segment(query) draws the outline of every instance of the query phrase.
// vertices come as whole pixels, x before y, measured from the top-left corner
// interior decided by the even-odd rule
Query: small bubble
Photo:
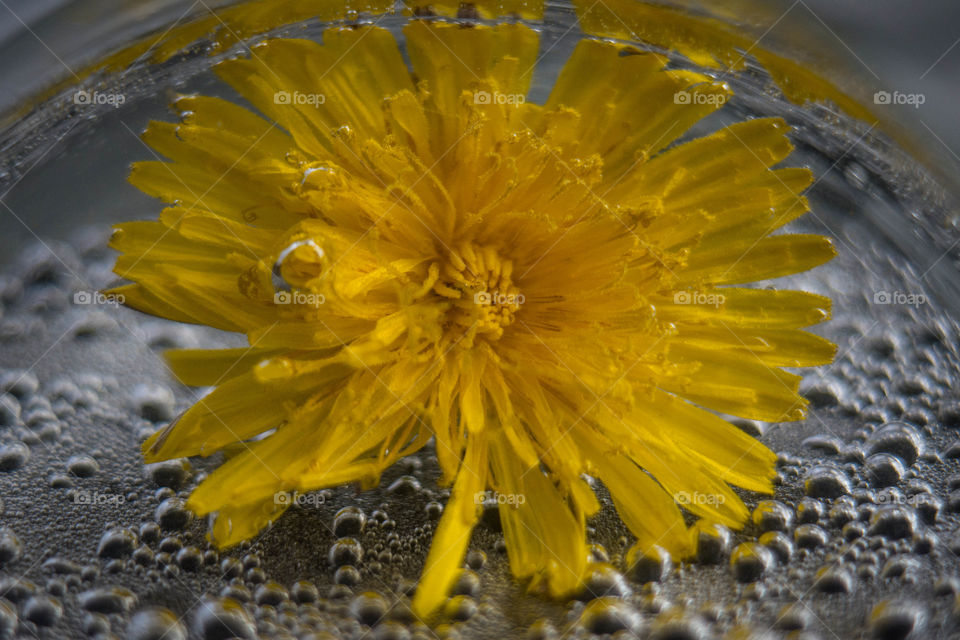
[[[717,564],[723,561],[731,548],[732,532],[727,527],[717,524],[706,524],[699,522],[694,525],[697,536],[697,560],[704,564]]]
[[[880,488],[894,485],[900,482],[905,474],[905,468],[903,462],[896,456],[886,453],[878,453],[867,457],[864,470],[868,481],[872,486]]]
[[[127,627],[127,640],[186,640],[187,634],[185,629],[174,612],[162,607],[150,607],[138,611],[132,616]]]
[[[771,551],[782,564],[787,564],[793,556],[795,548],[793,543],[785,532],[775,531],[763,533],[758,539],[759,543]],[[801,531],[802,524],[796,531]]]
[[[298,581],[293,586],[291,590],[291,595],[294,600],[299,603],[312,603],[316,601],[318,597],[318,591],[316,587],[313,583],[306,581]]]
[[[189,477],[190,464],[186,459],[178,458],[145,465],[145,471],[154,484],[160,487],[168,487],[175,490],[180,489]]]
[[[35,394],[39,388],[39,380],[35,375],[29,372],[9,371],[0,377],[0,391],[8,393],[21,400],[21,401]]]
[[[164,500],[158,506],[155,512],[155,519],[162,529],[167,530],[180,530],[186,527],[192,519],[192,513],[187,509],[183,500],[176,497],[171,497]]]
[[[24,619],[41,627],[52,627],[57,623],[62,615],[63,610],[61,605],[56,599],[42,595],[37,595],[29,598],[23,606],[22,613]]]
[[[163,422],[172,420],[175,415],[175,399],[171,389],[155,384],[137,384],[131,392],[131,400],[140,416],[151,422]]]
[[[334,534],[339,538],[350,536],[357,536],[363,533],[366,522],[366,516],[362,510],[353,506],[349,506],[341,509],[335,514],[333,526]]]
[[[30,458],[30,452],[27,446],[21,443],[18,442],[0,446],[0,471],[14,471],[24,466]]]
[[[769,567],[773,566],[774,562],[772,553],[765,547],[758,543],[747,542],[739,545],[731,555],[730,565],[735,578],[741,582],[753,582],[759,579]]]
[[[69,458],[66,463],[68,473],[76,477],[86,478],[91,477],[99,471],[99,466],[95,459],[86,455],[76,455]]]
[[[385,599],[375,592],[366,592],[353,599],[350,605],[350,614],[362,624],[372,627],[376,625],[386,614],[388,605]]]
[[[0,395],[0,426],[13,426],[19,424],[21,416],[21,406],[16,397],[10,394],[4,393]]]
[[[356,568],[350,565],[346,565],[338,568],[334,575],[334,580],[335,584],[350,587],[357,585],[360,581],[360,573]]]
[[[828,540],[828,535],[826,531],[817,525],[813,524],[803,524],[798,526],[794,532],[794,540],[799,548],[812,549],[825,546]]]
[[[836,566],[824,567],[816,573],[813,587],[824,593],[849,593],[853,590],[854,580],[849,571],[842,567]]]
[[[330,548],[328,556],[331,564],[336,567],[344,565],[356,565],[363,559],[363,548],[356,539],[347,537],[337,540]]]
[[[786,531],[792,526],[793,520],[793,514],[790,508],[781,502],[773,500],[764,500],[759,502],[752,515],[753,522],[763,531]]]
[[[813,498],[836,498],[850,492],[850,484],[845,474],[834,466],[815,466],[804,476],[804,490],[807,496]]]
[[[901,640],[913,634],[921,638],[925,626],[927,615],[921,607],[913,603],[884,600],[876,605],[871,611],[868,618],[868,635],[879,640]]]
[[[254,594],[254,599],[257,604],[263,606],[263,605],[278,606],[287,600],[289,596],[286,589],[278,583],[272,581],[258,586]]]
[[[628,572],[631,578],[641,583],[658,582],[665,578],[672,571],[673,561],[668,551],[657,545],[645,550],[635,547],[628,552],[627,559]]]
[[[869,436],[865,444],[868,455],[883,453],[891,454],[901,459],[906,466],[912,466],[924,451],[924,443],[923,439],[914,427],[904,422],[892,422],[884,425]]]
[[[137,602],[137,596],[129,590],[124,588],[100,588],[81,593],[78,597],[79,604],[85,610],[98,613],[109,614],[125,613],[131,610]]]
[[[18,537],[9,527],[0,527],[0,567],[5,567],[10,564],[15,562],[22,556],[23,550],[23,546]]]
[[[198,607],[193,620],[193,626],[197,634],[204,640],[220,640],[224,638],[239,638],[245,640],[253,640],[256,636],[256,627],[247,613],[239,603],[229,598],[205,599]]]
[[[418,479],[412,476],[405,475],[396,479],[387,489],[387,493],[396,495],[407,496],[412,495],[421,491],[421,485]]]
[[[187,546],[175,554],[175,563],[184,571],[195,572],[199,571],[204,564],[202,552],[196,546]]]
[[[633,634],[638,634],[642,627],[642,618],[627,603],[612,597],[604,597],[591,601],[583,610],[579,619],[579,624],[592,634],[614,634],[621,631],[627,631]]]
[[[133,550],[137,543],[137,537],[133,532],[126,528],[110,528],[102,536],[98,544],[97,555],[103,558],[120,558],[129,555]]]

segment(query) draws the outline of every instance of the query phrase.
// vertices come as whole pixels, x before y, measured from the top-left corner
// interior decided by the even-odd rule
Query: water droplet
[[[298,603],[311,603],[316,601],[318,597],[318,591],[316,587],[313,583],[306,581],[298,581],[293,586],[291,590],[291,597]]]
[[[732,553],[730,563],[731,569],[736,579],[741,582],[752,582],[758,580],[769,567],[773,566],[774,562],[772,553],[765,547],[758,543],[748,542],[739,545]]]
[[[868,455],[880,453],[886,453],[894,455],[901,459],[908,466],[912,466],[924,451],[924,440],[913,426],[903,422],[893,422],[884,425],[871,434],[865,444]]]
[[[359,595],[353,599],[350,605],[350,614],[362,624],[372,627],[376,625],[386,614],[388,605],[385,599],[380,595],[374,592],[366,592]]]
[[[879,453],[869,456],[866,460],[864,469],[868,482],[875,487],[885,487],[894,485],[900,482],[905,473],[905,468],[903,462],[896,456],[886,453]]]
[[[0,471],[13,471],[18,469],[25,465],[30,458],[30,451],[24,444],[18,442],[0,446]]]
[[[86,478],[95,475],[99,470],[99,465],[92,457],[85,455],[76,455],[69,458],[66,463],[68,473],[76,477]]]
[[[763,533],[758,539],[759,543],[771,551],[782,564],[788,564],[794,553],[794,544],[784,532],[777,531]],[[801,531],[802,524],[796,531]]]
[[[752,515],[753,522],[763,531],[786,531],[792,526],[793,520],[793,514],[789,507],[778,501],[772,500],[764,500],[759,502]]]
[[[56,599],[42,595],[37,595],[29,598],[23,606],[22,613],[24,619],[42,627],[52,627],[57,623],[63,612],[62,607]]]
[[[240,638],[244,640],[253,640],[256,636],[256,627],[247,613],[239,603],[229,598],[205,599],[199,606],[194,617],[193,625],[196,632],[204,640],[222,640],[228,638]]]
[[[175,397],[169,388],[155,384],[137,384],[131,392],[131,399],[137,411],[143,418],[152,422],[164,422],[172,420],[175,415]]]
[[[363,557],[363,549],[360,543],[356,539],[347,537],[337,540],[330,548],[328,557],[331,564],[336,567],[359,564]]]
[[[845,474],[835,467],[821,465],[813,468],[807,473],[804,479],[804,490],[807,496],[814,498],[836,498],[850,492],[850,484]]]
[[[826,531],[817,525],[813,524],[804,524],[797,527],[794,533],[794,539],[798,548],[812,549],[827,545],[828,535]]]
[[[480,579],[477,573],[468,569],[462,569],[450,592],[451,595],[467,595],[475,597],[479,594],[480,586]]]
[[[16,397],[21,401],[35,394],[39,388],[39,381],[37,377],[28,371],[23,372],[19,371],[9,371],[0,377],[0,391],[6,392]]]
[[[322,274],[327,257],[325,251],[312,239],[307,238],[294,241],[279,253],[272,269],[272,283],[276,292],[289,291],[293,288],[299,288]]]
[[[849,571],[845,568],[838,566],[831,566],[820,569],[817,573],[814,580],[814,588],[825,593],[849,593],[853,590],[854,580]]]
[[[17,625],[17,614],[16,609],[4,600],[0,600],[0,637],[5,638],[12,638]]]
[[[481,570],[485,565],[487,557],[485,552],[478,550],[472,550],[467,553],[465,561],[469,568],[475,571]]]
[[[186,640],[187,636],[186,631],[176,615],[168,609],[159,607],[150,607],[138,611],[132,616],[127,627],[127,640]]]
[[[421,491],[421,485],[418,479],[409,475],[405,475],[398,478],[390,484],[387,490],[388,494],[393,494],[407,496],[412,495]]]
[[[16,534],[8,527],[0,527],[0,567],[4,567],[15,562],[22,556],[23,550],[23,546]]]
[[[723,560],[730,549],[732,538],[732,533],[727,527],[717,524],[704,524],[702,520],[694,524],[694,529],[697,533],[697,560],[704,564],[718,564]]]
[[[288,594],[286,589],[278,583],[271,581],[258,586],[254,594],[254,600],[259,605],[263,605],[278,606],[288,599]]]
[[[920,606],[913,603],[884,600],[876,605],[869,614],[868,621],[868,633],[870,637],[885,640],[901,640],[914,633],[921,638],[925,625],[927,616],[925,612]]]
[[[579,619],[579,623],[588,631],[595,634],[612,634],[626,630],[636,635],[641,631],[642,621],[640,617],[629,605],[618,599],[611,597],[594,599],[585,607]]]
[[[120,558],[128,555],[132,552],[136,545],[137,541],[136,535],[128,529],[124,528],[110,528],[102,536],[98,544],[97,552],[98,556],[105,558]]]
[[[136,595],[128,589],[122,588],[99,588],[81,593],[78,597],[78,601],[81,607],[88,611],[106,614],[114,614],[128,612],[134,607],[137,601]]]
[[[628,572],[631,578],[641,583],[652,582],[659,582],[672,571],[673,563],[669,552],[659,546],[654,546],[648,549],[641,549],[635,546],[627,553],[627,560]]]
[[[175,562],[183,571],[196,572],[200,570],[204,563],[202,552],[196,546],[187,546],[175,554]]]
[[[189,477],[190,465],[188,461],[182,458],[173,459],[145,465],[145,472],[152,482],[161,487],[168,487],[175,490],[180,489]]]
[[[335,584],[350,587],[357,585],[360,580],[360,573],[356,568],[351,565],[344,565],[337,569],[334,575],[334,580]]]
[[[874,512],[870,520],[869,535],[878,535],[893,539],[909,538],[913,536],[916,528],[916,517],[913,511],[907,508],[899,506],[889,506],[881,508]]]
[[[333,525],[334,534],[339,538],[350,536],[359,536],[363,532],[366,522],[366,517],[363,511],[357,507],[353,506],[348,506],[339,510],[335,515]]]
[[[455,596],[449,599],[444,607],[444,611],[447,616],[453,620],[458,621],[466,621],[476,615],[478,608],[474,599],[467,596],[459,595],[461,596]]]
[[[10,394],[4,393],[0,395],[0,426],[13,426],[19,424],[21,416],[21,406],[16,397]]]
[[[164,500],[158,506],[155,512],[155,519],[162,529],[167,530],[182,530],[192,519],[192,513],[187,509],[183,500],[176,497],[171,497]]]

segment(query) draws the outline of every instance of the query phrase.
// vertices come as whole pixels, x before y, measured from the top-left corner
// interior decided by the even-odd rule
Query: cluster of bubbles
[[[699,526],[696,560],[682,564],[659,549],[628,557],[632,542],[600,485],[604,508],[590,524],[592,575],[567,604],[527,595],[510,576],[496,498],[481,500],[483,516],[438,627],[425,626],[410,610],[410,598],[449,492],[437,486],[438,468],[430,449],[397,463],[377,489],[359,494],[347,487],[324,491],[322,500],[297,502],[277,524],[250,542],[219,551],[204,536],[208,524],[185,509],[185,499],[218,460],[173,460],[144,466],[138,454],[141,441],[197,399],[193,391],[168,385],[156,351],[225,340],[201,328],[186,328],[123,310],[68,306],[71,290],[105,286],[111,260],[93,240],[79,247],[31,248],[0,277],[0,497],[0,637],[78,637],[156,640],[247,638],[365,638],[403,640],[441,636],[452,638],[584,638],[596,636],[670,638],[866,635],[884,638],[946,634],[960,617],[960,441],[955,436],[960,410],[951,393],[960,376],[956,329],[923,307],[902,309],[911,318],[863,337],[868,306],[837,318],[828,328],[840,347],[839,360],[805,388],[813,406],[809,421],[765,430],[749,420],[738,424],[777,450],[777,489],[773,497],[743,494],[753,512],[746,528],[738,533],[721,526]]]

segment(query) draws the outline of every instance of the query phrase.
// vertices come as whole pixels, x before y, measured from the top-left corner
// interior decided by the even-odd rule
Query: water
[[[100,633],[129,638],[423,638],[433,633],[411,614],[408,602],[448,492],[437,487],[438,465],[429,449],[394,465],[376,490],[360,493],[346,487],[310,494],[257,540],[220,553],[204,542],[206,522],[186,512],[182,501],[212,467],[209,460],[180,460],[144,467],[138,455],[141,439],[192,403],[194,392],[171,383],[157,355],[165,348],[234,343],[212,330],[175,325],[116,307],[73,304],[73,294],[108,286],[113,257],[104,247],[108,222],[157,216],[158,206],[125,182],[129,162],[152,157],[136,136],[150,118],[172,119],[165,106],[177,92],[232,96],[209,72],[210,63],[233,51],[210,57],[199,47],[161,66],[141,64],[115,79],[126,98],[120,107],[80,108],[65,94],[40,107],[0,136],[0,192],[11,213],[2,220],[0,286],[0,498],[0,637],[81,637]],[[663,638],[703,638],[731,633],[808,631],[815,637],[949,637],[954,633],[960,582],[960,444],[954,432],[960,424],[956,249],[944,252],[958,237],[948,217],[950,198],[920,167],[873,128],[820,107],[801,108],[777,97],[762,69],[754,67],[730,80],[736,97],[703,128],[761,115],[783,115],[796,127],[794,164],[809,164],[819,178],[809,194],[813,210],[793,228],[833,236],[840,255],[824,267],[779,283],[831,295],[835,318],[816,329],[840,345],[835,363],[808,374],[803,387],[812,404],[809,420],[786,424],[739,423],[778,453],[778,487],[772,498],[745,494],[752,520],[741,533],[719,528],[702,531],[699,562],[678,566],[663,557],[628,559],[629,537],[607,500],[590,528],[597,568],[585,591],[566,604],[530,596],[510,578],[498,519],[492,509],[477,528],[463,574],[446,611],[455,622],[451,638],[577,638],[600,634]],[[580,35],[561,6],[550,7],[533,99],[542,98]],[[282,32],[316,37],[323,25],[312,23]],[[397,31],[404,19],[394,16],[380,23]]]

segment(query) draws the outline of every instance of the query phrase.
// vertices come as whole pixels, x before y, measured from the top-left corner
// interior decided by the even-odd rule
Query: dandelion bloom
[[[736,286],[804,271],[831,259],[835,251],[821,235],[771,234],[806,211],[811,172],[802,168],[773,168],[791,153],[787,124],[778,118],[751,119],[684,142],[676,141],[726,100],[729,88],[695,72],[665,69],[665,57],[607,41],[580,41],[543,104],[525,100],[540,46],[536,32],[518,23],[479,27],[414,19],[403,29],[409,69],[391,32],[374,26],[330,28],[318,42],[277,38],[254,46],[249,58],[222,61],[215,71],[263,115],[218,97],[185,96],[175,101],[180,123],[151,122],[143,139],[168,161],[137,162],[129,179],[141,190],[170,204],[157,220],[121,223],[112,241],[127,305],[151,314],[246,334],[250,348],[171,351],[169,365],[182,382],[216,388],[142,447],[147,462],[239,449],[195,488],[187,504],[196,514],[215,514],[210,538],[224,548],[250,538],[288,508],[276,495],[352,483],[374,488],[386,467],[433,441],[444,484],[453,486],[412,605],[422,617],[436,613],[457,576],[485,490],[508,497],[498,505],[512,573],[556,598],[574,594],[589,571],[586,520],[600,508],[591,479],[601,480],[636,541],[635,554],[659,547],[680,558],[694,550],[677,496],[709,495],[711,500],[679,500],[702,522],[741,526],[749,512],[730,487],[771,492],[775,455],[718,414],[768,421],[801,420],[807,403],[798,394],[799,377],[782,369],[830,362],[835,345],[802,329],[829,317],[829,300],[806,292]]]

